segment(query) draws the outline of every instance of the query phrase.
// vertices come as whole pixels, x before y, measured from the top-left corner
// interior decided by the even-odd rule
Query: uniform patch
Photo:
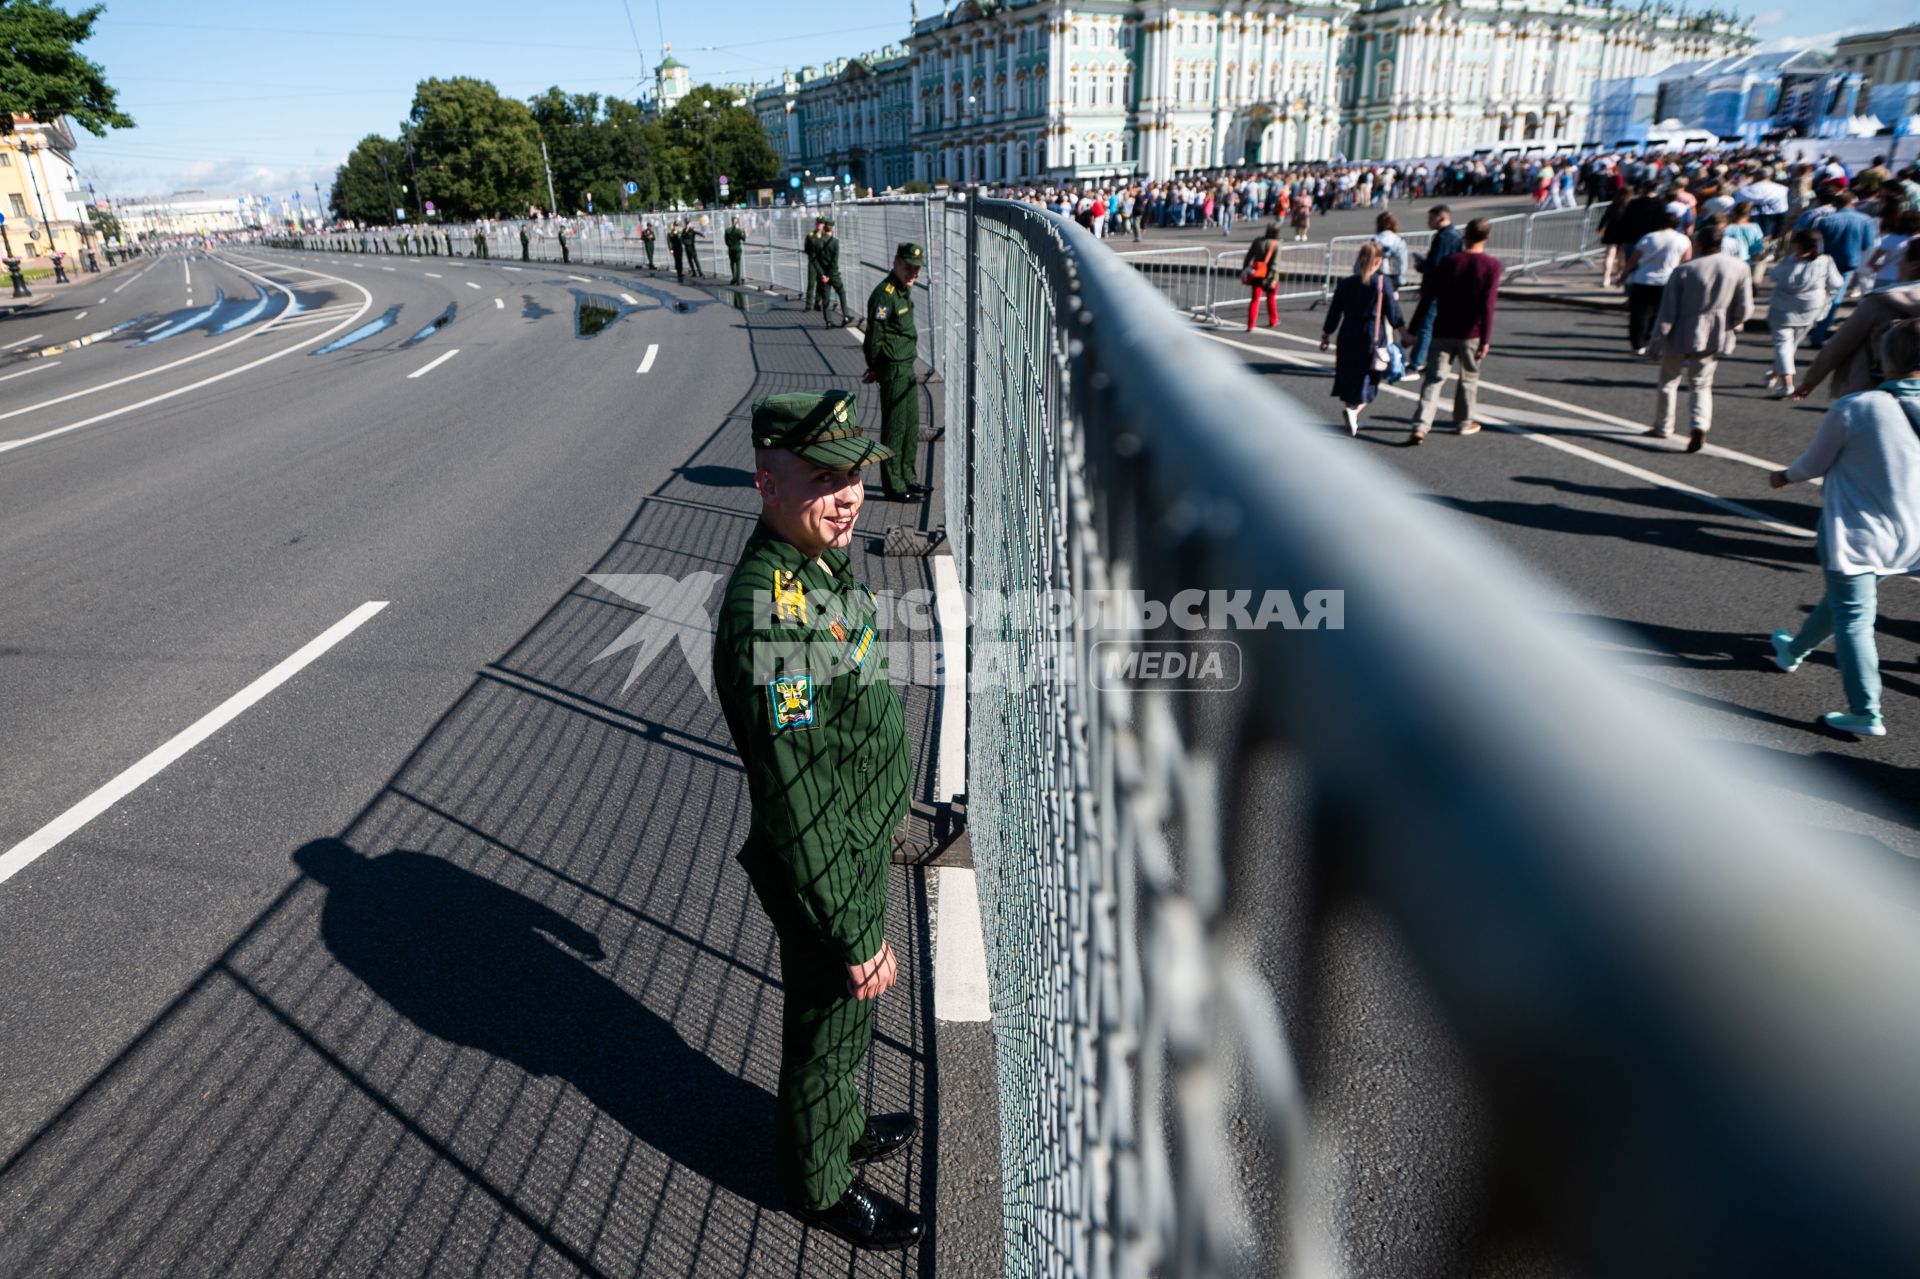
[[[888,309],[885,307],[876,307],[874,313],[873,317],[875,321],[884,320],[888,314]]]
[[[837,641],[844,642],[848,639],[847,619],[841,617],[835,619],[830,625],[829,629]]]
[[[875,636],[875,631],[869,626],[863,628],[858,641],[854,645],[849,654],[849,661],[852,667],[857,670],[863,666],[872,646]]]
[[[769,683],[769,699],[773,733],[812,728],[815,718],[811,677],[802,673],[778,676]]]
[[[803,586],[796,572],[776,569],[773,575],[773,597],[774,617],[776,621],[805,624],[807,618],[807,605]]]

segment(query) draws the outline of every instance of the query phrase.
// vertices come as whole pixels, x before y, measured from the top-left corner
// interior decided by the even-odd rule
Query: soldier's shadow
[[[768,1208],[780,1205],[771,1174],[772,1095],[721,1068],[683,1041],[672,1025],[592,966],[606,959],[596,937],[548,906],[436,856],[404,849],[369,858],[338,839],[319,839],[300,847],[292,859],[328,892],[321,914],[321,936],[334,958],[419,1029],[444,1040],[492,1054],[532,1074],[563,1078],[603,1113],[663,1155],[732,1194]]]

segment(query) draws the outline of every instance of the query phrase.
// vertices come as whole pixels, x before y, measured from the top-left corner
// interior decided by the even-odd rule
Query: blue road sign
[[[801,179],[799,175],[792,175],[789,179],[789,184],[791,188],[798,189],[801,185]]]
[[[4,225],[6,220],[4,214],[0,214],[0,225]]]
[[[625,185],[625,193],[631,196],[637,194],[639,188],[636,181],[629,180]]]

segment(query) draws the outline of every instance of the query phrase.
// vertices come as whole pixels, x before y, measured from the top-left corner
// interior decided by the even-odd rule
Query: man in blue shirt
[[[1428,225],[1433,233],[1427,254],[1414,256],[1414,264],[1423,274],[1422,292],[1425,288],[1424,280],[1440,262],[1463,247],[1461,232],[1452,225],[1449,206],[1442,204],[1430,208],[1428,215]],[[1428,308],[1415,333],[1407,368],[1415,370],[1424,369],[1433,334],[1438,308]]]
[[[1845,278],[1846,283],[1836,295],[1828,314],[1810,331],[1808,346],[1817,350],[1824,344],[1842,302],[1850,290],[1855,272],[1880,237],[1876,221],[1855,209],[1856,198],[1850,190],[1841,190],[1832,196],[1833,213],[1820,220],[1818,228],[1823,238],[1824,250]]]

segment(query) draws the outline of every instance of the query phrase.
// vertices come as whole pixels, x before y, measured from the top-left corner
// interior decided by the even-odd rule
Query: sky
[[[835,0],[830,4],[767,0],[331,0],[324,6],[267,6],[253,0],[108,0],[84,53],[103,67],[137,126],[99,138],[78,130],[77,164],[97,194],[128,198],[194,189],[225,195],[326,191],[346,153],[367,133],[395,134],[420,78],[466,75],[490,81],[503,93],[524,99],[554,85],[569,91],[638,97],[660,57],[663,36],[698,83],[754,82],[905,39],[911,0]],[[1840,34],[1892,24],[1886,0],[1831,0],[1788,7],[1777,0],[1719,0],[1719,6],[1755,16],[1757,35],[1771,47],[1824,47]],[[934,13],[941,0],[925,0],[923,12]],[[82,0],[59,0],[71,12]]]

